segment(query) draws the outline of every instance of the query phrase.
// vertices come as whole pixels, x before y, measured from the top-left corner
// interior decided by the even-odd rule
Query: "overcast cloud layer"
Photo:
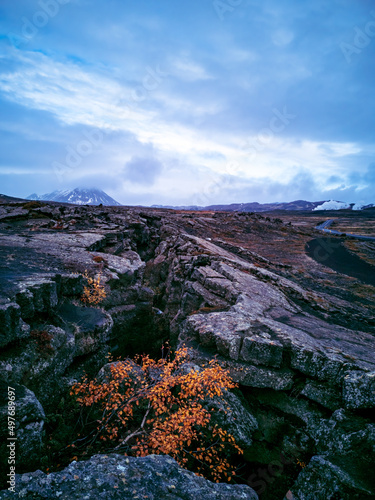
[[[42,193],[81,186],[101,188],[123,204],[171,204],[175,205],[250,202],[335,199],[348,202],[375,203],[375,105],[374,82],[375,42],[375,7],[371,1],[243,0],[136,0],[2,0],[0,9],[0,193],[24,197],[33,192]]]

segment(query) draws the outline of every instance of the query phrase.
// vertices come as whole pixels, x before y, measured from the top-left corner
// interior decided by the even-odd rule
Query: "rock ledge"
[[[72,462],[67,468],[60,472],[52,473],[48,475],[40,471],[16,476],[16,494],[12,493],[6,490],[0,492],[0,499],[21,498],[47,499],[58,498],[62,500],[90,500],[119,498],[128,499],[171,500],[175,499],[194,500],[201,498],[207,500],[258,500],[258,495],[247,485],[230,485],[222,483],[213,483],[180,467],[176,461],[168,456],[150,455],[143,458],[133,458],[115,454],[109,455],[95,455],[90,460],[82,462]]]

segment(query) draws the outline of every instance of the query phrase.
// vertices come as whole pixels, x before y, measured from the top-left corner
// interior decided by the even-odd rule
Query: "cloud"
[[[127,181],[137,184],[146,186],[150,186],[154,184],[155,180],[159,177],[163,169],[163,165],[158,160],[151,158],[133,157],[130,161],[126,163],[123,172],[123,177]]]
[[[204,80],[209,80],[213,78],[209,73],[203,66],[186,56],[182,55],[173,61],[170,66],[174,68],[173,72],[178,79],[193,82]]]
[[[67,147],[78,151],[86,133],[98,130],[104,135],[100,145],[79,159],[62,180],[72,187],[90,180],[108,188],[116,199],[169,204],[191,204],[194,197],[214,185],[210,198],[215,202],[246,201],[286,201],[291,198],[322,199],[330,197],[352,202],[359,196],[369,198],[375,183],[373,163],[375,151],[373,134],[375,110],[371,64],[375,56],[375,37],[347,62],[340,48],[341,42],[353,43],[356,25],[361,29],[372,19],[366,2],[353,3],[342,9],[342,1],[305,3],[292,1],[242,2],[228,11],[223,22],[218,18],[210,2],[164,2],[162,6],[142,0],[137,2],[72,0],[19,51],[11,46],[6,36],[1,39],[0,100],[1,115],[0,168],[3,184],[24,194],[50,182],[43,192],[61,188],[51,165],[55,162],[66,163]],[[39,7],[25,0],[20,0],[1,7],[0,26],[3,33],[21,31],[23,15],[31,19]],[[276,121],[275,109],[295,116],[288,123]]]
[[[294,38],[294,36],[293,32],[284,29],[280,29],[278,30],[277,30],[273,33],[272,38],[273,43],[277,46],[285,46],[291,43],[291,42]]]
[[[98,126],[105,128],[115,128],[118,121],[119,110],[116,104],[126,89],[114,80],[102,75],[97,71],[93,73],[89,68],[84,69],[77,64],[57,61],[46,55],[36,52],[24,54],[17,50],[13,50],[14,57],[18,64],[17,70],[10,72],[3,72],[0,77],[0,88],[8,99],[29,108],[47,111],[54,114],[59,120],[68,125],[73,125],[77,123]]]

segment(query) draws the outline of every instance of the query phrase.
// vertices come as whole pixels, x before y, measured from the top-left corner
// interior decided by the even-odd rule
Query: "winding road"
[[[359,239],[364,240],[370,240],[375,241],[375,237],[360,235],[352,233],[345,233],[338,231],[330,229],[329,230],[329,226],[335,221],[332,219],[330,219],[315,227],[315,229],[319,230],[326,233],[333,234],[341,236],[345,236],[351,238]]]

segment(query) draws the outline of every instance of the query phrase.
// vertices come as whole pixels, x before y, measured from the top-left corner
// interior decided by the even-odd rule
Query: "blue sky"
[[[18,196],[84,186],[101,188],[123,204],[198,204],[335,199],[350,202],[375,203],[375,95],[374,91],[375,37],[375,5],[369,1],[334,0],[330,1],[222,0],[147,0],[2,0],[0,6],[0,193]]]

